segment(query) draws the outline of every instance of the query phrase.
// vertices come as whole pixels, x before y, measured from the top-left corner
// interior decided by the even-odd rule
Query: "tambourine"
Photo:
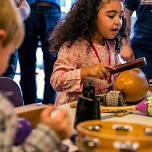
[[[94,120],[92,121],[88,121],[82,122],[77,125],[77,129],[78,133],[76,139],[76,144],[80,150],[82,152],[151,152],[152,150],[152,126],[145,125],[136,123],[131,123],[112,121],[108,121]]]

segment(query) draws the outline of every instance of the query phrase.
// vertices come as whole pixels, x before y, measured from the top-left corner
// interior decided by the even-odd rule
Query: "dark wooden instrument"
[[[126,63],[115,66],[117,68],[114,70],[109,69],[110,73],[113,74],[125,71],[131,69],[146,65],[147,65],[147,63],[145,57],[141,57],[143,58],[139,58],[131,62]]]

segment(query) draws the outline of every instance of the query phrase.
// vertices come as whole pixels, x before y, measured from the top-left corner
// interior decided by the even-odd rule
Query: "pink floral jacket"
[[[81,81],[81,76],[80,72],[81,68],[87,66],[99,63],[99,61],[96,55],[94,50],[90,47],[88,50],[88,44],[87,40],[79,39],[69,48],[67,48],[65,43],[62,47],[61,47],[58,53],[58,57],[56,62],[55,63],[53,72],[51,76],[51,80],[50,81],[53,87],[58,93],[56,101],[56,105],[66,104],[67,103],[72,102],[77,100],[79,95],[81,95],[82,91],[83,85]],[[110,56],[111,65],[116,65],[120,63],[117,52],[115,49],[115,47],[114,43],[113,43],[106,41],[105,46],[97,45],[99,44],[94,44],[95,47],[98,53],[99,59],[100,57],[101,62],[108,64],[109,62],[109,58]],[[105,92],[109,86],[113,85],[116,75],[112,75],[111,82],[110,84],[107,80],[96,79],[98,78],[92,78],[94,81],[95,91],[96,95],[101,94]]]

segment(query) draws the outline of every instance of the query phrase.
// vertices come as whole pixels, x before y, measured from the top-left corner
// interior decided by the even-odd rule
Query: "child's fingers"
[[[43,117],[50,116],[50,113],[55,110],[56,110],[56,107],[52,105],[49,106],[42,111],[41,116]]]
[[[70,116],[69,116],[67,111],[63,111],[57,115],[56,116],[55,118],[54,116],[54,120],[56,123],[62,125],[60,127],[64,128],[65,127],[69,127],[71,123],[71,121]],[[64,126],[64,125],[68,125],[69,126]]]
[[[107,77],[110,77],[111,75],[110,71],[112,70],[116,70],[116,67],[115,67],[111,65],[109,67],[109,65],[105,67],[107,71]]]
[[[102,70],[105,76],[106,77],[110,77],[111,75],[111,74],[108,69],[104,67],[103,70]]]
[[[67,118],[63,124],[61,124],[60,128],[61,126],[61,130],[64,130],[66,134],[66,136],[68,136],[69,137],[72,133],[72,124],[70,120],[68,119]]]
[[[106,75],[101,71],[98,71],[97,73],[97,77],[100,79],[105,79]]]
[[[68,114],[67,110],[61,109],[60,110],[55,116],[55,117],[62,118],[60,119],[67,117],[68,115]]]
[[[116,70],[116,67],[115,67],[111,65],[107,67],[110,69],[115,70]]]
[[[60,127],[63,128],[70,128],[72,126],[71,119],[70,120],[67,116],[65,119],[64,117],[64,121],[62,120],[61,119]]]
[[[104,66],[100,67],[100,70],[97,71],[97,77],[100,79],[106,79],[108,76],[109,78],[111,74],[110,73],[106,67]]]
[[[50,120],[49,118],[50,123],[53,122],[59,123],[66,120],[67,119],[69,119],[69,116],[67,111],[62,109],[58,110],[57,112],[53,113],[50,115]]]

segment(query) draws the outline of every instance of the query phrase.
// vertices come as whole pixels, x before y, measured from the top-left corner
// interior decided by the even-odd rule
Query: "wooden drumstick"
[[[147,65],[146,59],[143,57],[141,58],[139,58],[131,62],[126,63],[115,66],[116,69],[114,70],[108,69],[111,74],[113,74],[125,71],[131,69],[146,65]]]
[[[132,112],[119,112],[117,113],[110,114],[103,116],[101,116],[101,120],[110,119],[108,118],[116,117],[120,117],[130,114]]]
[[[133,112],[122,112],[118,113],[115,113],[117,117],[121,117],[132,113]]]
[[[110,107],[100,106],[100,111],[104,113],[112,112],[116,112],[124,110],[136,110],[136,106],[131,106],[117,107]]]

